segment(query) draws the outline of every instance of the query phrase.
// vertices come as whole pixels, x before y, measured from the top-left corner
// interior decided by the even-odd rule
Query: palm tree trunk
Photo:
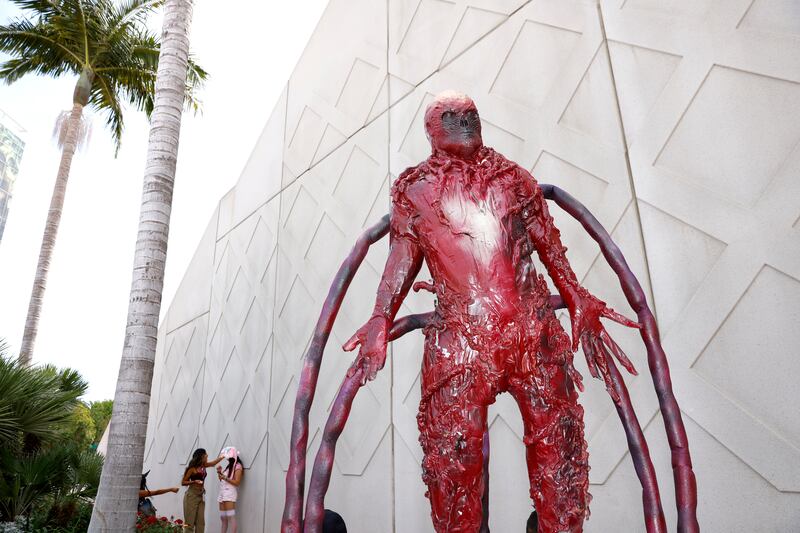
[[[20,364],[27,365],[31,362],[33,349],[37,333],[41,309],[52,255],[62,214],[67,184],[73,157],[77,147],[82,114],[85,102],[81,102],[76,97],[67,123],[67,132],[63,142],[62,154],[41,245],[37,267],[29,304],[20,352],[18,357]]]
[[[184,102],[189,50],[189,37],[193,0],[167,0],[165,6],[161,48],[155,91],[155,107],[152,115],[142,201],[125,338],[110,426],[107,453],[89,529],[93,532],[118,531],[134,531],[139,485],[142,471],[157,334],[167,248],[167,244],[182,111]]]

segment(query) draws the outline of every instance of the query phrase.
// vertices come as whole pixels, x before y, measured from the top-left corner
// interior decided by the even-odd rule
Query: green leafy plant
[[[91,501],[97,493],[103,458],[87,446],[89,438],[75,422],[76,409],[85,408],[83,420],[93,424],[87,408],[79,399],[88,386],[78,373],[69,369],[58,369],[52,366],[31,367],[20,364],[9,356],[5,345],[0,345],[0,390],[5,391],[0,397],[0,521],[11,521],[21,516],[25,516],[26,528],[38,531],[85,531],[91,512]]]

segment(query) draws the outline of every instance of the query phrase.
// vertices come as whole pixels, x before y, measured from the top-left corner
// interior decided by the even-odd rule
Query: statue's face
[[[481,134],[481,124],[477,109],[473,101],[469,97],[457,93],[447,92],[438,96],[435,101],[428,106],[425,116],[426,132],[433,148],[440,150],[458,157],[467,159],[472,157],[483,145]]]

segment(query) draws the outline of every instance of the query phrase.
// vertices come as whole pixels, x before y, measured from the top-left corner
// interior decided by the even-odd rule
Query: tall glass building
[[[25,130],[15,121],[0,109],[0,240],[1,242],[9,212],[9,205],[13,194],[13,190],[25,144],[21,138]]]

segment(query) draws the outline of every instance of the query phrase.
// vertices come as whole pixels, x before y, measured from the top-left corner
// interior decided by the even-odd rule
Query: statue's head
[[[427,108],[425,114],[425,123],[426,133],[433,149],[438,150],[457,157],[467,159],[473,157],[483,145],[481,134],[481,124],[477,109],[471,98],[464,94],[453,91],[446,91],[439,94]]]

